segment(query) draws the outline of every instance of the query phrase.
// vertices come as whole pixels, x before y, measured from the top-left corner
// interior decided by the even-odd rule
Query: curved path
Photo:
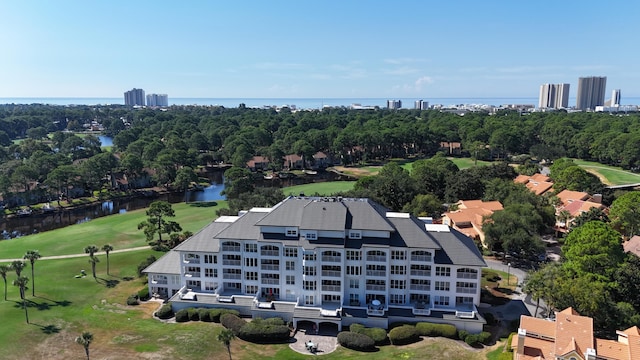
[[[77,254],[61,255],[51,256],[47,256],[39,258],[38,260],[51,260],[62,259],[75,258],[87,256],[87,253],[79,253]],[[152,248],[149,246],[142,246],[138,247],[130,248],[110,251],[110,254],[127,252],[143,250]],[[0,259],[0,262],[10,262],[18,260],[25,260],[21,258],[17,258],[15,259]],[[96,255],[105,254],[103,250],[95,253]]]

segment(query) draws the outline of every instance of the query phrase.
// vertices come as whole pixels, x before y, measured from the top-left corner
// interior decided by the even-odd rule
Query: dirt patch
[[[586,171],[598,177],[601,182],[606,185],[611,185],[611,184],[606,177],[599,173],[596,169],[590,168],[584,168]]]

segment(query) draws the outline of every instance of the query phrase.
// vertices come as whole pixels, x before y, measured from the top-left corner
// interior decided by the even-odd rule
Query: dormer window
[[[317,232],[313,231],[313,232],[310,231],[305,234],[305,238],[308,240],[317,240]]]
[[[361,231],[357,230],[349,230],[349,236],[348,234],[349,239],[361,239],[362,237]]]
[[[285,231],[286,236],[289,237],[297,237],[298,235],[298,229],[296,228],[286,228]]]

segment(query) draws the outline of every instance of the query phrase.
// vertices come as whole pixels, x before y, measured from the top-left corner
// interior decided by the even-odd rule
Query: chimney
[[[596,360],[596,350],[592,348],[587,348],[586,353],[586,360]]]
[[[526,335],[526,329],[519,328],[518,331],[518,336],[517,353],[519,354],[523,354],[524,352],[524,342]]]
[[[600,204],[602,203],[602,194],[595,194],[592,196],[593,202]]]

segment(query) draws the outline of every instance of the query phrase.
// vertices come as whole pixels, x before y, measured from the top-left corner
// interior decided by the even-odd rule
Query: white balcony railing
[[[223,265],[234,266],[241,266],[241,260],[223,260]]]
[[[267,264],[262,264],[261,266],[261,270],[279,271],[279,265]]]
[[[341,262],[341,257],[339,256],[322,256],[322,261],[325,262]]]
[[[185,272],[185,277],[200,277],[201,273],[199,272]]]
[[[472,294],[476,294],[477,292],[477,288],[457,287],[456,288],[456,292],[459,293]]]
[[[366,272],[366,276],[384,277],[386,277],[386,273],[385,271],[377,270],[367,270]]]
[[[336,292],[340,292],[341,290],[341,286],[337,285],[322,285],[322,291]]]
[[[386,262],[386,256],[379,256],[369,255],[366,257],[366,261],[369,262]]]
[[[414,262],[418,261],[421,262],[431,262],[431,256],[425,255],[412,255],[411,257],[411,261]]]
[[[410,290],[428,291],[430,290],[430,285],[412,284],[410,286]]]
[[[241,274],[227,273],[223,273],[223,279],[241,279]]]
[[[327,270],[323,270],[322,272],[322,276],[329,277],[341,277],[341,271],[335,271]]]
[[[240,252],[241,250],[240,246],[230,246],[222,245],[222,247],[221,247],[223,252]]]
[[[477,273],[458,273],[457,276],[457,278],[462,279],[477,279],[478,276]]]
[[[385,291],[386,286],[384,285],[379,285],[367,284],[366,286],[366,290],[375,291]]]
[[[264,278],[262,279],[261,280],[261,284],[274,285],[279,285],[279,279],[268,279]]]
[[[410,274],[413,276],[418,276],[427,277],[431,276],[431,271],[427,270],[411,270]]]
[[[260,256],[279,256],[279,251],[277,250],[261,250],[260,254],[262,255]]]

